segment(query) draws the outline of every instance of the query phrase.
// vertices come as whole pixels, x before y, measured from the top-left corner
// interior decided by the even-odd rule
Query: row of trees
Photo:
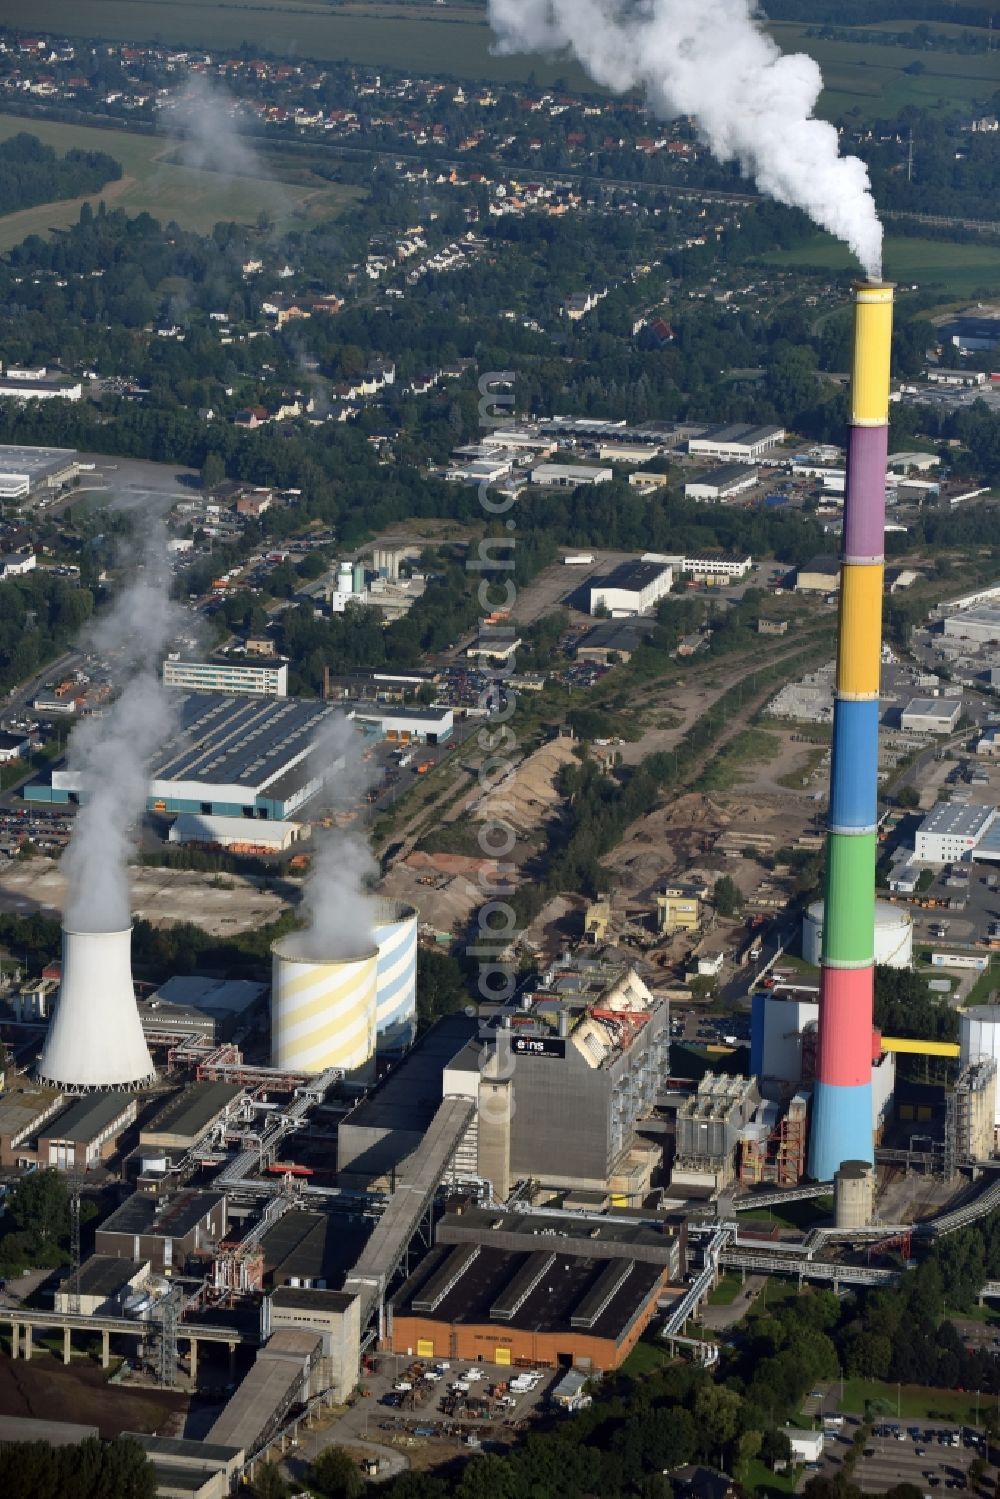
[[[0,213],[6,214],[36,205],[97,192],[109,182],[120,179],[123,173],[122,165],[106,153],[71,149],[62,157],[35,136],[22,132],[0,144]]]

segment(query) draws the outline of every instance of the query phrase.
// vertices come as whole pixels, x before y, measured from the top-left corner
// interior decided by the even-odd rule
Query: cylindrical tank
[[[156,1076],[143,1032],[135,998],[131,970],[131,928],[110,932],[73,931],[62,929],[62,974],[58,1000],[38,1065],[38,1078],[49,1084],[77,1089],[127,1089],[147,1084]]]
[[[353,572],[351,563],[348,560],[340,563],[338,571],[337,582],[337,592],[341,594],[351,594],[353,590]]]
[[[911,914],[905,909],[883,901],[875,901],[875,963],[895,968],[909,968],[912,963],[913,932]],[[802,953],[806,962],[819,967],[822,947],[824,919],[824,902],[820,899],[809,906],[803,918],[802,939]]]
[[[416,908],[403,902],[381,897],[376,903],[374,938],[378,949],[377,1018],[377,1043],[379,1051],[403,1049],[413,1043],[416,1024],[416,989],[418,914]]]
[[[996,1060],[1000,1070],[1000,1005],[971,1006],[960,1014],[960,1061],[963,1068],[971,1063],[988,1058]],[[1000,1124],[1000,1097],[995,1106],[995,1124]],[[1000,1086],[996,1092],[1000,1096]]]
[[[366,579],[365,572],[365,567],[362,561],[356,561],[353,566],[352,575],[353,593],[361,595],[365,590]]]
[[[377,948],[365,948],[344,957],[319,960],[302,955],[298,933],[272,944],[271,1055],[273,1066],[297,1072],[319,1073],[329,1068],[339,1068],[361,1080],[373,1073],[377,998]]]
[[[852,1160],[843,1162],[834,1177],[834,1201],[835,1227],[839,1229],[854,1229],[867,1227],[872,1221],[874,1213],[875,1178],[874,1169],[869,1162]]]

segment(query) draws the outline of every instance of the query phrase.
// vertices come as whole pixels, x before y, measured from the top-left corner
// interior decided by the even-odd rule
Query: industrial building
[[[923,819],[915,834],[914,857],[916,862],[928,864],[943,864],[950,861],[971,859],[973,852],[996,818],[996,809],[982,806],[964,806],[952,803],[938,803]]]
[[[912,966],[913,944],[913,925],[911,913],[904,907],[884,901],[875,901],[874,959],[876,964],[897,968],[908,968]],[[807,963],[818,967],[821,959],[824,930],[824,901],[818,900],[811,903],[803,916],[802,931],[802,955]]]
[[[0,1095],[0,1167],[7,1169],[36,1165],[35,1141],[40,1130],[63,1106],[64,1094],[58,1089],[29,1084],[23,1079],[23,1086],[9,1086]]]
[[[43,1126],[38,1135],[37,1158],[40,1165],[80,1173],[97,1166],[117,1153],[123,1135],[137,1118],[137,1100],[123,1093],[91,1093],[73,1102],[70,1107]]]
[[[270,821],[255,820],[251,823],[244,817],[215,816],[198,813],[181,813],[173,821],[168,832],[168,842],[178,846],[194,847],[206,851],[225,850],[238,854],[256,857],[273,855],[287,851],[307,834],[307,829],[300,823],[292,821]]]
[[[0,444],[0,500],[22,501],[59,488],[73,479],[78,471],[77,450],[4,444]]]
[[[454,730],[454,712],[451,708],[436,706],[425,708],[405,708],[366,704],[350,708],[350,716],[361,730],[373,733],[394,743],[435,745],[445,743],[452,737]]]
[[[152,1157],[155,1152],[186,1152],[203,1140],[205,1136],[228,1121],[238,1110],[244,1097],[244,1091],[237,1083],[205,1080],[192,1084],[171,1098],[148,1124],[142,1126],[139,1138],[140,1149],[146,1157]]]
[[[900,717],[901,728],[906,731],[947,735],[954,732],[961,716],[963,704],[961,698],[937,698],[915,697],[902,709]]]
[[[150,811],[286,821],[319,790],[323,779],[312,762],[311,747],[320,725],[338,709],[327,703],[301,699],[277,700],[186,692],[177,702],[178,727],[153,764],[147,806]],[[25,800],[57,804],[76,802],[86,793],[78,771],[53,771],[50,786],[40,782],[25,788]]]
[[[671,1174],[671,1187],[689,1192],[705,1192],[715,1194],[732,1183],[736,1167],[737,1143],[761,1102],[755,1079],[710,1074],[702,1079],[695,1094],[682,1102],[676,1113],[676,1138],[674,1162]]]
[[[391,1351],[427,1359],[445,1356],[511,1366],[526,1362],[546,1367],[570,1366],[601,1373],[620,1366],[653,1316],[662,1290],[680,1281],[685,1261],[681,1231],[661,1232],[639,1225],[573,1219],[572,1214],[533,1215],[474,1211],[446,1215],[438,1225],[435,1248],[390,1301],[385,1329]]]
[[[945,617],[943,621],[943,636],[948,639],[963,640],[978,644],[1000,644],[1000,608],[988,607],[979,607],[958,611]]]
[[[701,923],[701,903],[697,891],[684,887],[667,887],[656,896],[657,912],[657,928],[662,935],[672,935],[679,931],[697,931]]]
[[[627,664],[649,633],[650,625],[630,620],[602,620],[592,627],[578,642],[575,653],[577,661],[605,665],[619,662]]]
[[[226,1195],[214,1190],[201,1191],[185,1189],[166,1199],[159,1199],[140,1193],[133,1194],[105,1220],[95,1233],[95,1250],[98,1254],[149,1263],[154,1273],[161,1274],[173,1270],[178,1273],[195,1270],[225,1237],[227,1224]]]
[[[775,426],[753,426],[734,424],[711,429],[699,437],[689,438],[688,451],[691,456],[700,456],[716,459],[723,463],[751,464],[759,462],[782,443],[787,435],[785,429]]]
[[[540,487],[570,489],[580,486],[592,487],[613,480],[613,468],[600,466],[542,463],[531,470],[531,483]]]
[[[423,1036],[420,1043],[380,1082],[379,1086],[342,1118],[337,1135],[337,1181],[346,1187],[364,1188],[394,1182],[410,1157],[418,1149],[443,1097],[443,1080],[449,1064],[478,1032],[477,1020],[463,1014],[442,1018]]]
[[[758,470],[743,463],[736,463],[717,466],[696,478],[685,482],[684,489],[685,498],[703,501],[718,502],[734,498],[754,487],[759,479]]]
[[[163,663],[163,680],[165,685],[187,691],[284,698],[288,695],[288,665],[286,661],[268,660],[262,658],[241,662],[192,660],[170,655]]]
[[[64,399],[75,402],[82,400],[83,389],[81,381],[48,374],[47,370],[27,371],[8,370],[4,375],[0,375],[0,399],[10,399],[21,402],[33,400]]]
[[[832,556],[815,556],[796,570],[795,588],[797,592],[818,592],[827,593],[836,591],[840,585],[840,568],[838,560]]]
[[[83,1262],[76,1277],[67,1276],[55,1292],[54,1305],[57,1311],[69,1313],[71,1299],[75,1300],[79,1314],[85,1316],[122,1315],[128,1301],[141,1291],[148,1281],[150,1273],[149,1261],[138,1261],[95,1253]]]
[[[990,1060],[1000,1066],[1000,1004],[972,1006],[960,1012],[960,1060],[963,1070],[975,1063]],[[1000,1096],[995,1096],[994,1100],[993,1127],[1000,1127]]]
[[[619,564],[610,575],[590,586],[590,613],[594,614],[603,609],[614,619],[629,617],[648,613],[671,589],[674,575],[672,567],[659,562],[645,561],[633,561]]]
[[[230,1040],[238,1028],[246,1027],[254,1017],[263,1013],[266,985],[252,981],[220,979],[196,975],[176,975],[168,980],[146,999],[139,1002],[139,1014],[146,1039],[183,1038],[198,1034],[214,1044]]]

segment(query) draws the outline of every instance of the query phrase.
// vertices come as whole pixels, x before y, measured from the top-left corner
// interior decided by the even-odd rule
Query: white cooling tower
[[[377,1043],[379,1050],[399,1050],[411,1045],[415,1035],[418,914],[414,907],[404,902],[383,898],[377,901],[374,937],[378,950],[377,977]]]
[[[58,1001],[38,1065],[38,1078],[47,1083],[74,1089],[128,1089],[149,1083],[156,1077],[136,1005],[131,970],[131,928],[112,932],[71,931],[63,928],[62,973]]]
[[[272,1065],[292,1072],[319,1073],[328,1068],[341,1068],[358,1079],[372,1074],[374,1067],[377,997],[377,948],[372,948],[342,959],[315,960],[300,956],[297,936],[293,934],[272,944],[271,1044]]]

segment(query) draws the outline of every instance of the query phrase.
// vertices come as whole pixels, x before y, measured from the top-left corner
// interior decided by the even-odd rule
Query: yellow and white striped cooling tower
[[[398,1051],[412,1044],[416,1026],[416,992],[418,913],[411,904],[380,897],[376,907],[374,937],[378,949],[377,1020],[377,1044],[380,1051]]]
[[[272,944],[271,1045],[272,1065],[292,1072],[319,1073],[328,1068],[340,1068],[359,1080],[373,1074],[375,1049],[378,951],[375,947],[342,959],[317,960],[301,956],[295,933]]]

